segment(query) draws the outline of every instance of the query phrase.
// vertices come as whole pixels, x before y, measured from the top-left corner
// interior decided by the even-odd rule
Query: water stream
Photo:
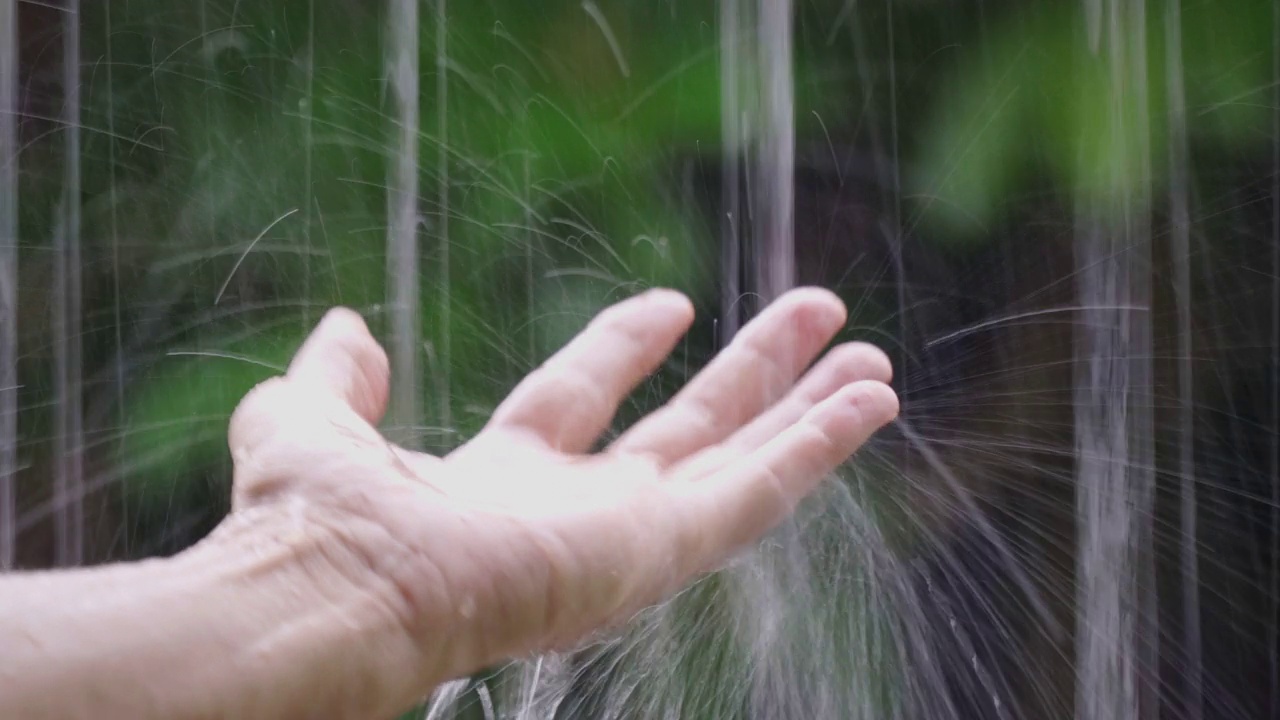
[[[392,394],[388,415],[395,441],[415,448],[419,446],[411,431],[422,424],[420,367],[421,341],[421,307],[419,247],[419,172],[417,163],[419,139],[419,29],[417,0],[403,0],[392,5],[388,30],[387,82],[389,86],[395,130],[387,197],[387,273],[390,290],[388,301],[391,328],[389,353],[396,392]]]
[[[0,4],[0,570],[14,567],[16,538],[16,502],[18,462],[18,403],[19,381],[17,373],[18,309],[17,305],[18,261],[18,146],[17,128],[18,92],[18,53],[17,0],[6,0]]]
[[[55,227],[55,307],[50,328],[53,337],[56,374],[55,383],[56,431],[54,453],[57,463],[54,496],[61,499],[56,517],[56,563],[61,566],[74,567],[85,563],[85,545],[83,395],[82,288],[80,142],[80,92],[79,79],[80,55],[79,0],[69,0],[62,16],[63,62],[65,160],[62,183],[64,194],[59,204],[61,222]]]
[[[1113,154],[1108,176],[1117,194],[1083,202],[1077,221],[1078,294],[1084,310],[1076,347],[1076,423],[1079,535],[1076,636],[1079,673],[1075,709],[1080,720],[1157,717],[1159,710],[1151,695],[1158,637],[1153,631],[1154,553],[1152,528],[1154,488],[1151,310],[1152,300],[1147,268],[1151,267],[1149,203],[1143,194],[1149,186],[1150,160],[1145,147],[1131,148],[1146,143],[1146,68],[1140,40],[1145,32],[1142,3],[1105,3],[1104,40],[1098,56],[1105,64],[1111,95],[1107,146],[1126,150]]]

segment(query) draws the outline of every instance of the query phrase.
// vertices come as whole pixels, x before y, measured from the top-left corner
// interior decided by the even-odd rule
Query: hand
[[[604,310],[576,339],[518,385],[475,439],[442,459],[393,446],[375,430],[388,399],[388,362],[356,313],[331,310],[302,347],[284,376],[264,382],[244,399],[231,421],[230,445],[235,464],[233,515],[288,516],[304,532],[332,540],[329,558],[382,602],[422,654],[418,676],[435,683],[517,655],[570,646],[668,595],[772,529],[839,464],[898,412],[888,359],[871,345],[840,345],[795,382],[847,320],[843,303],[826,291],[802,288],[773,303],[668,404],[626,431],[602,453],[587,454],[629,392],[657,368],[693,321],[689,300],[672,291],[650,291]]]

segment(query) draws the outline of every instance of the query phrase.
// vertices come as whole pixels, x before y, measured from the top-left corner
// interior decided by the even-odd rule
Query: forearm
[[[359,562],[306,526],[247,529],[248,521],[219,529],[209,540],[174,558],[76,571],[20,574],[0,578],[0,717],[43,718],[290,718],[380,718],[405,709],[428,680],[422,676],[423,659],[389,607],[377,581],[359,573]]]

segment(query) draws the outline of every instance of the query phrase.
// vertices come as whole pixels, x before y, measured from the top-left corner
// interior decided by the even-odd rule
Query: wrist
[[[175,557],[77,570],[0,576],[0,645],[10,666],[23,668],[22,675],[0,673],[0,716],[32,718],[102,717],[159,718],[367,718],[390,717],[413,704],[433,681],[417,645],[404,632],[372,574],[360,572],[356,556],[303,514],[264,507],[235,513],[206,540]]]
[[[382,554],[358,536],[372,531],[330,518],[311,506],[283,502],[233,512],[206,540],[171,560],[173,573],[190,579],[193,591],[224,605],[225,613],[241,616],[236,645],[227,657],[230,692],[241,694],[232,717],[381,717],[405,710],[439,681],[437,656],[426,656],[419,638],[408,632],[404,605],[392,579],[381,575],[369,558]]]

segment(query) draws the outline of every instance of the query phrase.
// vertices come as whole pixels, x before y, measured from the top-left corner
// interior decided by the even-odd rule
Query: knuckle
[[[800,347],[795,338],[790,336],[786,337],[766,336],[758,334],[744,339],[740,349],[743,354],[742,361],[746,367],[758,368],[760,381],[757,389],[765,405],[771,404],[792,385],[795,377],[800,374],[802,361],[798,356]]]
[[[704,397],[691,397],[688,401],[677,406],[679,413],[683,416],[680,422],[674,424],[688,429],[687,437],[700,437],[710,433],[717,433],[727,426],[732,421],[723,413],[717,412],[713,405],[713,401]]]
[[[587,375],[562,366],[548,367],[547,388],[550,402],[563,405],[574,416],[585,418],[592,422],[603,416],[612,416],[613,403],[601,383],[595,382]]]

